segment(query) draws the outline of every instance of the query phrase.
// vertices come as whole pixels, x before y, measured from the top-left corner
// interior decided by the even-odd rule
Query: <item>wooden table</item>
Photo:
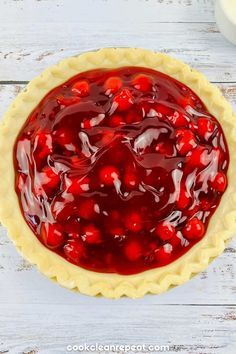
[[[186,284],[160,296],[148,296],[139,300],[124,299],[113,301],[102,298],[92,298],[70,292],[49,281],[19,255],[7,237],[5,229],[0,227],[0,353],[27,353],[54,354],[67,353],[67,345],[90,343],[113,344],[147,344],[170,345],[170,353],[205,354],[232,354],[236,352],[236,242],[231,242],[223,254],[207,270]],[[65,57],[78,54],[82,51],[103,47],[118,46],[132,46],[149,48],[162,51],[181,59],[206,74],[210,80],[217,84],[236,109],[236,48],[225,40],[219,32],[214,22],[213,1],[201,0],[41,0],[0,0],[0,116],[4,112],[11,101],[24,86],[26,82],[36,76],[46,67]]]

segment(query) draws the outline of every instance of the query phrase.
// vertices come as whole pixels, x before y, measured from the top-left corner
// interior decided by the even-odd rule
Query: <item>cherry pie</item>
[[[47,70],[38,78],[32,81],[24,92],[20,94],[6,114],[0,133],[0,174],[1,178],[0,195],[1,200],[0,217],[20,251],[45,274],[67,287],[91,295],[101,294],[108,297],[116,298],[122,296],[139,297],[148,292],[160,293],[175,285],[185,282],[194,274],[204,269],[212,259],[223,251],[226,241],[231,238],[236,228],[236,186],[232,178],[235,173],[236,156],[233,151],[236,140],[235,118],[229,105],[215,87],[208,83],[203,76],[182,63],[162,54],[139,49],[104,49],[68,59]]]

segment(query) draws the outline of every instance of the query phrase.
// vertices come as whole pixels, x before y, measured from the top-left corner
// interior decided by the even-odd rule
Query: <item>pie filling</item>
[[[109,273],[132,274],[167,265],[180,257],[204,237],[210,219],[216,209],[227,186],[227,172],[229,157],[226,141],[219,122],[210,114],[198,96],[185,85],[166,75],[150,69],[138,67],[124,67],[116,69],[101,69],[81,73],[50,92],[38,105],[28,118],[18,136],[14,149],[15,186],[23,216],[38,239],[48,248],[72,263],[92,271]]]

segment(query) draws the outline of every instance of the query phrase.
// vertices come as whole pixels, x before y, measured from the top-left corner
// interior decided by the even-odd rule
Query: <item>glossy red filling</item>
[[[17,139],[14,152],[16,181],[16,189],[24,218],[37,237],[44,245],[74,264],[93,271],[132,274],[171,263],[185,253],[204,236],[209,221],[216,208],[227,185],[226,173],[229,161],[228,149],[220,124],[209,112],[197,95],[181,83],[161,73],[147,68],[125,67],[119,69],[90,71],[77,75],[64,84],[52,90],[40,103],[28,118]]]

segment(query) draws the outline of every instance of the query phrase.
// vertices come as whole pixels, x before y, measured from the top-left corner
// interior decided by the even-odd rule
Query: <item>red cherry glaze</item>
[[[89,191],[89,184],[90,182],[88,177],[82,177],[82,179],[80,175],[80,177],[72,177],[67,180],[68,187],[67,189],[68,193],[72,193],[74,195],[79,194],[84,192]]]
[[[115,114],[114,115],[110,117],[109,122],[109,126],[114,127],[118,127],[122,124],[124,124],[123,117],[121,115]]]
[[[154,108],[157,113],[157,115],[161,120],[161,118],[170,120],[170,118],[167,118],[174,114],[174,110],[170,107],[168,106],[170,105],[166,105],[161,103],[156,103],[158,104],[155,104]]]
[[[53,132],[53,134],[55,143],[57,143],[63,148],[64,148],[68,149],[72,151],[75,150],[75,146],[73,143],[74,139],[74,135],[73,132],[68,129],[59,129]]]
[[[170,240],[171,241],[167,241],[171,244],[172,248],[175,248],[181,245],[181,235],[179,233],[175,233]]]
[[[119,176],[119,172],[117,168],[113,166],[104,166],[100,171],[99,175],[101,184],[103,184],[107,186],[113,185],[116,180],[118,180]]]
[[[218,172],[215,176],[212,182],[212,189],[213,187],[216,191],[221,193],[224,192],[227,186],[227,179],[224,173],[220,172]]]
[[[80,240],[76,240],[72,239],[73,240],[68,240],[63,249],[65,257],[70,261],[73,263],[78,264],[81,259],[82,256],[83,258],[84,252],[84,248],[82,243]]]
[[[170,239],[174,236],[175,232],[175,228],[168,222],[163,222],[159,224],[158,224],[155,231],[157,235],[161,240],[166,241]]]
[[[190,202],[190,198],[186,190],[184,183],[182,183],[180,188],[178,198],[177,196],[176,203],[177,209],[183,210],[187,208],[188,207]]]
[[[132,212],[128,214],[125,217],[124,223],[128,230],[132,231],[133,232],[137,232],[141,231],[142,227],[142,220],[138,212]]]
[[[168,116],[168,119],[170,122],[175,128],[186,127],[188,123],[188,119],[189,120],[186,115],[185,115],[181,112],[175,111],[174,113]]]
[[[43,160],[49,156],[52,152],[52,135],[42,131],[38,133],[35,138],[35,148],[36,146],[35,152],[35,156],[36,154],[39,161]]]
[[[125,111],[127,110],[133,105],[134,101],[131,91],[129,89],[125,88],[126,89],[123,89],[115,96],[113,101],[115,108],[119,111]]]
[[[86,220],[89,220],[94,218],[99,211],[99,207],[93,199],[83,198],[85,199],[81,200],[79,205],[78,206],[77,210],[78,216]]]
[[[214,123],[207,118],[200,118],[197,120],[198,130],[198,134],[202,139],[206,139],[213,133],[214,129]]]
[[[133,261],[137,261],[142,255],[142,250],[141,246],[139,242],[135,240],[131,240],[127,242],[127,243],[124,247],[124,252],[125,256],[128,260],[132,262]]]
[[[77,239],[80,237],[80,224],[78,220],[79,219],[71,219],[63,224],[63,230],[67,235],[68,238]]]
[[[211,217],[216,209],[227,186],[228,151],[223,132],[217,120],[208,111],[196,94],[183,84],[161,73],[150,69],[134,67],[126,67],[109,70],[98,70],[81,73],[50,92],[32,112],[16,140],[14,157],[16,190],[24,218],[40,241],[51,250],[75,265],[97,272],[131,274],[166,265],[179,258],[203,237]]]
[[[171,156],[173,155],[174,147],[172,143],[168,142],[161,142],[163,143],[158,143],[155,148],[156,152],[158,152],[163,155],[167,156]]]
[[[80,102],[80,97],[66,97],[62,95],[59,95],[56,99],[58,103],[61,107],[66,106],[64,107],[70,106],[74,104],[76,104]]]
[[[118,77],[111,77],[106,80],[104,85],[105,93],[105,94],[109,95],[117,93],[122,86],[122,80]]]
[[[54,190],[60,183],[60,177],[50,166],[46,166],[42,169],[42,173],[38,173],[38,178],[35,182],[34,191],[35,189],[36,194],[42,195],[45,193],[48,195],[54,192]]]
[[[161,264],[166,264],[166,262],[169,262],[172,256],[172,255],[173,246],[172,245],[167,243],[168,244],[166,244],[162,246],[158,249],[157,249],[155,253],[155,257],[158,263]]]
[[[140,74],[135,77],[132,82],[133,85],[136,89],[141,91],[144,92],[152,91],[153,83],[151,78],[145,75]]]
[[[48,224],[42,223],[41,228],[41,237],[46,246],[50,248],[57,248],[64,244],[64,240],[65,240],[62,226],[59,224]]]
[[[194,217],[194,218],[187,222],[185,226],[182,231],[184,236],[189,240],[194,239],[198,239],[202,237],[204,235],[205,231],[203,222],[196,217]]]
[[[200,168],[200,169],[206,166],[210,163],[211,159],[207,149],[201,146],[198,146],[188,154],[187,162],[189,166],[196,168]]]
[[[88,225],[86,225],[83,230],[83,233],[82,238],[86,243],[91,244],[96,244],[101,242],[102,241],[101,234],[98,228],[97,228],[92,224]]]
[[[193,134],[190,130],[177,130],[176,133],[177,138],[177,142],[176,147],[180,155],[185,155],[190,151],[197,145],[196,140]]]
[[[85,80],[80,80],[76,82],[72,87],[72,92],[76,95],[81,96],[79,97],[84,97],[88,95],[89,93],[89,83]]]
[[[139,181],[139,177],[135,171],[127,169],[124,174],[123,182],[126,187],[130,189],[134,189],[138,187]]]

